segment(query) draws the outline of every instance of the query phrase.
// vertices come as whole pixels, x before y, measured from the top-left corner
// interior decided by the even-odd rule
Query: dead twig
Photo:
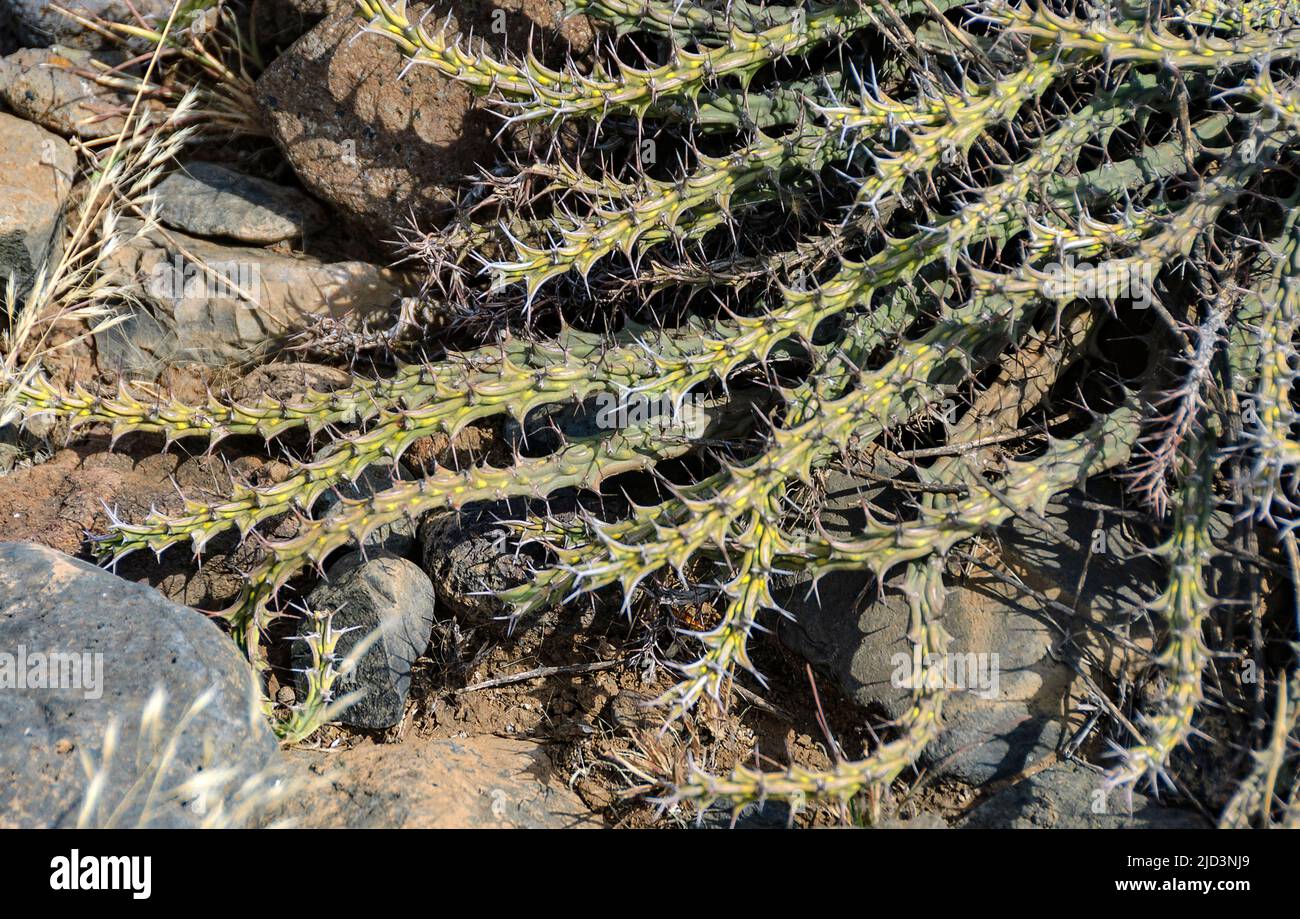
[[[625,662],[622,658],[608,661],[598,661],[580,665],[542,667],[516,674],[493,678],[458,689],[454,694],[459,695],[481,690],[501,687],[557,675],[588,673],[612,669],[621,665]]]

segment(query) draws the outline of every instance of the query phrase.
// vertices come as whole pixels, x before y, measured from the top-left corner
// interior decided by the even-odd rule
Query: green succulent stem
[[[1168,678],[1156,713],[1145,717],[1146,741],[1123,751],[1122,762],[1108,773],[1107,782],[1111,787],[1130,785],[1147,776],[1154,784],[1165,772],[1171,754],[1194,735],[1193,720],[1203,698],[1202,675],[1209,659],[1203,631],[1215,603],[1204,585],[1214,551],[1209,528],[1215,505],[1213,490],[1214,467],[1207,442],[1199,439],[1189,446],[1187,474],[1176,500],[1172,537],[1165,549],[1171,572],[1165,592],[1152,604],[1152,610],[1163,618],[1170,633],[1157,662]]]
[[[992,7],[983,17],[1011,32],[1030,38],[1036,46],[1101,58],[1113,63],[1130,62],[1162,65],[1182,69],[1217,69],[1235,64],[1266,61],[1292,57],[1300,52],[1300,28],[1245,32],[1237,37],[1198,36],[1183,38],[1150,25],[1135,30],[1101,20],[1084,20],[1059,14],[1042,3],[1014,5],[1003,2]]]
[[[700,812],[715,800],[727,800],[737,809],[749,802],[783,798],[798,806],[812,800],[847,801],[866,790],[886,786],[917,760],[924,748],[939,736],[942,726],[942,706],[947,693],[942,668],[929,662],[942,659],[950,640],[939,623],[945,596],[940,563],[912,564],[901,587],[908,600],[912,623],[909,635],[919,653],[922,670],[913,676],[914,702],[895,725],[897,738],[883,743],[862,760],[837,762],[830,771],[816,771],[793,765],[781,772],[765,772],[739,765],[727,776],[715,776],[690,761],[685,779],[667,789],[665,802],[692,801]]]
[[[673,60],[661,67],[642,69],[620,64],[615,75],[596,72],[590,76],[547,68],[531,56],[518,64],[500,62],[466,49],[440,32],[431,33],[407,18],[405,0],[391,4],[383,0],[357,0],[358,11],[367,21],[366,30],[390,40],[414,63],[430,65],[444,75],[506,100],[512,117],[520,120],[551,119],[584,115],[601,117],[617,112],[645,113],[657,100],[695,97],[707,83],[732,74],[744,83],[770,61],[803,53],[816,45],[852,34],[872,23],[872,13],[854,2],[802,9],[789,21],[752,32],[733,26],[720,46],[693,52],[676,49]]]
[[[1196,0],[1181,18],[1188,23],[1236,33],[1255,30],[1273,31],[1300,26],[1300,0]]]

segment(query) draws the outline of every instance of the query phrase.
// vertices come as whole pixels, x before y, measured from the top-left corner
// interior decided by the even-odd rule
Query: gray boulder
[[[327,218],[322,208],[297,190],[243,174],[214,163],[192,162],[169,175],[153,190],[159,217],[164,225],[198,236],[227,238],[246,243],[264,245],[301,237],[324,226]]]
[[[174,796],[169,793],[201,772],[230,769],[231,774],[214,791],[229,796],[248,778],[280,766],[277,740],[258,710],[254,675],[232,641],[204,615],[164,599],[155,591],[42,546],[0,542],[0,679],[6,686],[0,693],[0,825],[19,827],[69,827],[77,824],[88,784],[80,762],[83,753],[97,766],[103,764],[110,723],[118,724],[118,740],[105,783],[87,822],[95,826],[110,822],[118,826],[192,826],[202,821],[206,802],[192,794]],[[165,691],[167,706],[153,722],[159,733],[141,727],[142,715],[157,687]],[[175,753],[161,775],[149,762],[175,734]],[[210,691],[210,700],[186,722],[185,710]]]
[[[340,638],[335,654],[342,659],[367,636],[378,630],[379,635],[351,672],[336,684],[338,694],[360,691],[365,694],[339,716],[343,723],[366,729],[383,729],[399,723],[404,713],[414,663],[427,648],[434,625],[434,594],[428,579],[415,563],[392,557],[364,558],[359,554],[351,554],[332,566],[327,580],[316,587],[308,597],[307,606],[315,612],[333,611],[333,630],[351,629]],[[307,686],[301,671],[310,664],[310,653],[305,643],[300,641],[294,653],[294,667],[299,671],[298,696],[304,696]],[[310,619],[302,619],[300,636],[311,626]]]
[[[44,47],[55,44],[91,49],[110,46],[111,42],[94,31],[55,10],[47,0],[0,0],[0,13],[9,13],[20,45],[26,47]],[[113,22],[133,24],[137,22],[131,11],[132,7],[149,22],[158,27],[165,23],[172,7],[172,0],[132,0],[128,6],[127,0],[72,0],[64,6],[72,11],[89,18],[98,17]]]
[[[1056,764],[995,794],[977,806],[958,824],[959,828],[992,829],[1208,829],[1207,823],[1192,811],[1168,807],[1135,792],[1131,796],[1122,790],[1106,790],[1100,775],[1074,762]]]
[[[16,277],[20,298],[29,291],[33,277],[47,258],[56,257],[61,250],[60,237],[64,208],[72,187],[76,164],[75,154],[65,141],[35,124],[0,112],[0,293],[5,289],[11,275]]]

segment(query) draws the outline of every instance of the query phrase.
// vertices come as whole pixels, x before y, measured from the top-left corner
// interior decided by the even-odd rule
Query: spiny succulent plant
[[[280,483],[236,488],[223,503],[190,502],[181,514],[118,522],[98,545],[106,559],[187,542],[196,553],[216,534],[310,508],[321,494],[399,456],[419,438],[595,399],[664,400],[675,418],[567,435],[554,451],[497,467],[441,468],[366,499],[346,500],[288,540],[259,537],[265,555],[226,620],[254,652],[288,579],[391,520],[511,498],[596,490],[607,478],[694,457],[621,516],[539,514],[511,522],[516,540],[546,548],[535,576],[502,595],[519,614],[609,589],[629,608],[642,588],[666,576],[715,588],[724,611],[663,701],[671,718],[725,692],[735,668],[753,669],[748,644],[788,578],[857,568],[895,579],[912,606],[911,638],[929,661],[950,643],[940,621],[950,551],[1016,517],[1043,526],[1049,500],[1102,476],[1123,482],[1163,541],[1168,580],[1157,602],[1132,614],[1158,623],[1160,690],[1108,775],[1115,786],[1166,775],[1171,755],[1196,735],[1212,656],[1207,621],[1232,612],[1210,589],[1210,567],[1220,555],[1253,564],[1214,533],[1215,516],[1258,522],[1285,542],[1295,518],[1294,356],[1300,269],[1294,158],[1300,133],[1300,7],[1293,3],[874,0],[786,5],[684,0],[573,0],[572,9],[607,25],[613,37],[583,65],[501,55],[417,21],[401,1],[357,0],[366,40],[393,42],[410,61],[481,90],[525,150],[508,171],[496,170],[453,223],[421,244],[436,272],[477,255],[486,281],[458,286],[459,307],[508,302],[512,323],[487,344],[400,366],[391,376],[286,401],[184,403],[30,383],[19,392],[26,411],[179,438],[342,431]],[[922,676],[891,740],[827,772],[738,770],[720,777],[690,765],[668,791],[672,800],[847,797],[894,780],[943,729],[944,682]],[[827,533],[807,495],[824,468],[843,460],[896,459],[895,505],[869,507],[865,526],[850,536]],[[677,424],[709,393],[701,430]],[[1104,330],[1129,328],[1124,361]]]

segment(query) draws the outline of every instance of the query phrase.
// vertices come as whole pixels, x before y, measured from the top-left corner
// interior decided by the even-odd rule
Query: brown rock
[[[487,519],[477,520],[455,512],[425,516],[419,531],[425,569],[432,580],[440,607],[470,627],[501,626],[501,618],[509,614],[509,606],[493,594],[522,585],[531,577],[530,560],[502,542],[507,529]]]
[[[46,49],[24,48],[0,60],[0,95],[14,112],[63,136],[75,135],[85,139],[100,138],[117,134],[125,126],[121,110],[130,105],[130,98],[101,86],[88,78],[71,71],[69,67],[89,69],[91,56],[88,51],[57,47]]]
[[[348,371],[326,365],[310,363],[274,363],[258,367],[235,382],[231,389],[232,398],[246,402],[269,398],[284,401],[299,400],[309,390],[326,393],[348,385],[353,377]]]
[[[492,163],[499,155],[492,136],[502,127],[499,119],[479,105],[468,88],[443,78],[428,67],[413,67],[401,76],[406,61],[394,44],[376,35],[358,35],[362,25],[350,9],[337,10],[281,55],[258,80],[257,97],[265,122],[307,189],[383,239],[395,239],[395,228],[407,224],[412,216],[427,223],[448,212],[463,178]],[[522,51],[531,29],[541,36],[557,25],[560,4],[535,0],[500,0],[507,33],[503,42],[492,31],[494,4],[477,5],[471,12],[462,7],[450,25]],[[579,49],[590,43],[590,30],[580,18],[563,33],[568,45]],[[422,10],[411,10],[410,16],[417,19]]]
[[[291,756],[324,779],[287,805],[277,818],[292,820],[294,825],[319,828],[590,828],[598,825],[581,801],[551,774],[546,756],[535,743],[486,735],[467,739],[415,740],[393,745],[363,745],[338,753],[298,750]]]
[[[402,296],[398,274],[361,261],[324,263],[312,258],[280,255],[259,249],[220,245],[172,231],[137,237],[117,249],[108,259],[114,282],[135,288],[148,310],[134,310],[124,322],[95,337],[103,369],[151,375],[164,365],[180,361],[216,364],[262,356],[328,317],[354,330],[387,323],[389,308]]]

